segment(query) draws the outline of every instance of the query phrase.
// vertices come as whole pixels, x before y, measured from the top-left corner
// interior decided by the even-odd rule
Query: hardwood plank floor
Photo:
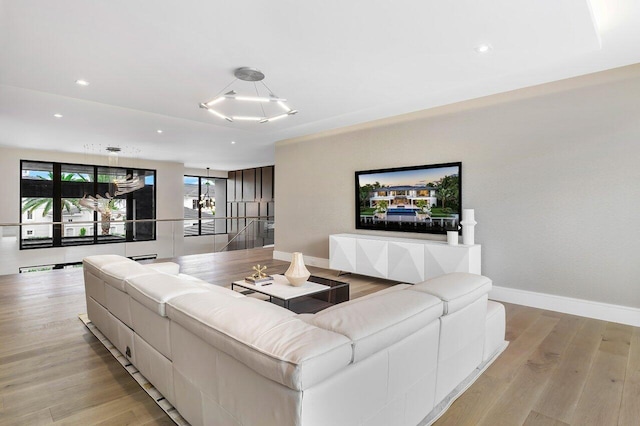
[[[507,318],[507,338],[512,343],[498,360],[458,399],[435,425],[640,425],[640,329],[632,327],[515,305],[506,304]],[[171,421],[138,386],[78,319],[77,315],[86,311],[81,268],[29,274],[0,276],[0,425],[172,425]],[[270,273],[284,272],[289,263],[272,259],[272,248],[245,251],[187,256],[173,260],[181,264],[181,271],[218,285],[229,286],[231,281],[242,279],[254,264],[266,265]],[[395,283],[379,279],[346,274],[339,279],[350,282],[351,299],[387,288]],[[335,278],[336,272],[310,267],[313,274]]]

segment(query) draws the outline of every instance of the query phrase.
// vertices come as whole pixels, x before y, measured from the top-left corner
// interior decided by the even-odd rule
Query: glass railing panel
[[[85,256],[103,254],[117,254],[136,259],[145,259],[149,258],[166,259],[185,255],[248,249],[273,245],[274,237],[274,223],[272,219],[253,218],[249,217],[238,218],[216,217],[214,225],[214,233],[194,236],[185,236],[184,231],[187,226],[202,225],[198,219],[164,219],[154,220],[120,221],[114,226],[133,227],[153,229],[155,239],[145,241],[103,240],[99,236],[103,220],[87,221],[75,217],[73,221],[61,222],[49,222],[0,224],[0,275],[15,274],[20,272],[45,270],[56,268],[70,267],[82,261]],[[236,228],[236,232],[219,233],[231,221],[245,225]],[[59,235],[60,246],[53,247],[55,235]],[[118,232],[112,232],[110,223],[109,236],[115,236]]]
[[[53,226],[50,224],[34,222],[35,223],[28,223],[23,226],[15,228],[18,230],[17,237],[21,248],[27,249],[44,248],[53,246]]]
[[[275,224],[273,220],[246,218],[246,225],[234,233],[230,233],[230,238],[228,244],[219,251],[226,251],[255,248],[273,245],[274,241]]]

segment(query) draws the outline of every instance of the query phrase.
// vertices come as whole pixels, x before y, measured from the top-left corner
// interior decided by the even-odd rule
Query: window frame
[[[188,237],[213,236],[220,234],[227,234],[226,224],[226,220],[224,220],[225,228],[225,233],[214,232],[213,234],[202,234],[202,207],[199,203],[201,198],[204,194],[202,190],[203,181],[210,180],[224,180],[226,185],[227,178],[206,176],[193,175],[189,174],[185,174],[183,177],[183,188],[184,184],[185,178],[194,178],[198,179],[198,184],[197,182],[198,190],[197,198],[198,204],[198,233],[194,234],[186,235],[183,229],[183,237],[187,238]],[[216,212],[219,204],[216,199]],[[216,220],[215,215],[212,220]],[[225,210],[226,208],[226,199],[225,201]],[[183,220],[187,220],[187,219],[183,217]]]
[[[65,162],[58,162],[42,160],[29,160],[21,159],[19,167],[20,178],[19,183],[19,205],[20,229],[19,250],[26,250],[48,248],[71,247],[89,245],[157,241],[157,235],[157,191],[158,177],[157,170],[137,167],[117,167],[126,170],[126,174],[143,171],[147,177],[147,172],[152,172],[153,178],[153,219],[147,220],[154,220],[152,230],[153,237],[138,241],[133,234],[133,222],[125,223],[125,238],[121,240],[114,240],[100,239],[98,233],[98,213],[93,210],[93,224],[87,227],[92,230],[93,241],[87,239],[82,242],[74,243],[64,240],[62,218],[63,199],[62,194],[62,166],[73,166],[93,168],[92,182],[95,195],[98,190],[98,168],[111,168],[107,165],[88,164]],[[52,236],[50,245],[39,245],[29,246],[24,244],[25,240],[22,236],[22,229],[24,225],[37,225],[37,221],[26,223],[22,221],[23,215],[22,211],[24,195],[23,181],[24,177],[23,173],[24,163],[32,163],[51,164],[53,172],[52,213],[52,221],[61,223],[52,225]],[[134,213],[133,204],[135,191],[126,194],[126,220],[133,220]]]

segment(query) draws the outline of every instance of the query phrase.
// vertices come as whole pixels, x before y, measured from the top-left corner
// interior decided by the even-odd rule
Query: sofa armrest
[[[415,285],[409,290],[430,294],[442,300],[444,304],[444,314],[447,315],[460,310],[474,302],[484,295],[489,293],[492,287],[492,281],[488,278],[484,276],[476,274],[458,272],[443,275],[423,282]]]
[[[439,318],[443,314],[442,302],[437,298],[427,294],[416,294],[403,289],[399,291],[389,292],[376,297],[367,298],[357,303],[348,303],[338,304],[334,308],[321,311],[309,318],[303,318],[307,322],[321,328],[346,336],[352,341],[353,355],[353,362],[358,362],[387,347],[405,338]]]

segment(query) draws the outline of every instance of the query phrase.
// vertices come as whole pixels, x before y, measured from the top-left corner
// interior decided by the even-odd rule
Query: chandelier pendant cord
[[[238,82],[238,78],[235,78],[221,90],[213,97],[214,99],[220,96],[226,92],[226,89],[233,85],[237,80]]]
[[[270,88],[266,85],[262,79],[261,81],[260,81],[265,88],[266,88],[270,95],[273,95],[275,97],[277,97],[277,95],[275,95],[276,94],[272,92]]]
[[[266,115],[263,104],[261,103],[259,103],[259,104],[262,114],[263,119]],[[257,86],[256,82],[253,82],[257,98],[258,97],[260,96]]]

